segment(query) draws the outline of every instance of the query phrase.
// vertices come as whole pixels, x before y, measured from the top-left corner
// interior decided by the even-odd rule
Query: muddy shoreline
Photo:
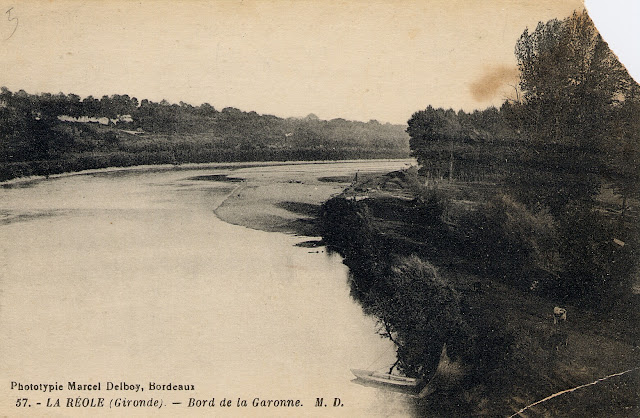
[[[412,160],[378,160],[379,167],[374,163],[363,167],[359,162],[346,162],[340,167],[329,172],[322,170],[320,164],[309,170],[294,168],[290,170],[269,170],[267,166],[262,171],[238,169],[229,172],[228,179],[238,186],[214,211],[220,219],[231,224],[243,226],[253,229],[313,237],[320,235],[317,217],[321,205],[330,198],[340,194],[352,183],[357,173],[383,174],[389,171],[411,165]],[[221,181],[225,179],[219,178],[211,181]]]

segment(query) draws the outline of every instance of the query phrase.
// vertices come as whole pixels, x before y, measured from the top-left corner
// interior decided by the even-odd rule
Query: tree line
[[[323,240],[342,255],[349,269],[352,293],[367,313],[377,317],[381,334],[397,343],[398,368],[409,376],[427,377],[435,371],[442,346],[446,343],[452,357],[466,363],[468,388],[495,380],[491,388],[508,387],[516,380],[525,390],[548,377],[532,359],[545,351],[544,341],[532,339],[536,331],[513,324],[525,337],[495,329],[489,320],[470,313],[468,302],[446,279],[447,273],[473,277],[480,292],[484,285],[500,281],[514,294],[535,295],[548,303],[570,303],[606,315],[619,311],[633,323],[637,298],[630,290],[638,273],[638,202],[640,181],[640,90],[601,38],[585,11],[561,20],[552,20],[522,34],[514,47],[520,75],[515,97],[498,107],[472,113],[428,107],[413,114],[407,125],[411,151],[421,165],[417,181],[404,181],[404,197],[371,197],[359,200],[336,196],[322,207]],[[477,192],[473,206],[450,198],[457,189]],[[617,210],[608,210],[601,193],[606,189],[615,193]],[[410,177],[410,172],[395,174]]]
[[[503,180],[512,185],[512,192],[528,204],[548,207],[557,214],[571,201],[592,206],[602,184],[610,185],[626,199],[640,195],[640,87],[630,76],[599,34],[584,10],[565,19],[539,23],[534,31],[525,30],[516,43],[515,50],[520,75],[515,98],[505,101],[501,107],[468,113],[429,107],[413,114],[408,123],[411,150],[426,174],[449,178]]]
[[[183,102],[172,104],[166,101],[155,102],[117,94],[96,99],[90,96],[83,99],[74,94],[29,94],[21,90],[14,93],[3,87],[0,97],[0,179],[34,174],[46,174],[92,168],[129,165],[197,162],[336,159],[377,158],[399,158],[409,156],[408,137],[402,125],[394,125],[373,120],[368,122],[348,121],[343,119],[321,120],[312,114],[304,118],[284,118],[243,111],[230,107],[219,110],[207,103],[195,106]]]
[[[471,114],[429,107],[414,114],[408,123],[411,152],[418,160],[427,178],[435,171],[453,181],[466,179],[461,174],[472,172],[471,180],[488,180],[495,183],[500,192],[477,211],[468,211],[458,216],[457,225],[466,239],[467,255],[476,258],[476,265],[484,267],[484,272],[526,286],[519,278],[538,277],[559,298],[582,298],[594,306],[607,306],[630,292],[637,271],[638,241],[638,200],[640,192],[640,87],[630,76],[599,34],[584,10],[565,19],[539,23],[535,30],[523,32],[515,46],[520,78],[515,98],[504,102],[500,109],[492,108]],[[611,190],[617,203],[603,202],[602,190]]]

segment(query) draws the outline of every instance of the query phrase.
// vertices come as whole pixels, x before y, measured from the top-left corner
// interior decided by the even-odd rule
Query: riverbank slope
[[[402,171],[361,180],[350,185],[338,198],[346,202],[330,206],[350,213],[332,213],[333,219],[360,219],[355,225],[363,230],[346,232],[341,236],[350,237],[337,252],[347,254],[359,253],[358,247],[375,248],[378,244],[382,249],[376,263],[414,254],[436,266],[439,274],[460,295],[462,317],[473,331],[476,347],[467,361],[467,376],[456,386],[444,388],[419,403],[426,416],[478,415],[507,416],[537,401],[558,392],[595,382],[606,376],[633,370],[623,375],[554,398],[530,408],[524,416],[638,416],[640,348],[638,344],[638,295],[631,295],[607,309],[601,310],[575,302],[565,301],[539,289],[534,277],[525,278],[528,286],[519,286],[487,270],[459,245],[448,243],[469,233],[463,224],[456,222],[461,212],[472,212],[501,192],[499,184],[443,182],[437,185],[439,199],[431,200],[414,173]],[[567,310],[567,319],[555,324],[553,312],[557,305]],[[367,294],[361,300],[366,311],[368,302],[385,296]],[[354,265],[366,266],[367,260],[351,260]],[[432,224],[424,220],[434,217]],[[372,281],[370,273],[364,281]]]

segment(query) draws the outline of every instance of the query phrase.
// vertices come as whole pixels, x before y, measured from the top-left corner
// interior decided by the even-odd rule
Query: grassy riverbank
[[[600,378],[636,367],[640,362],[636,324],[638,323],[637,296],[632,296],[606,312],[590,309],[580,303],[561,301],[550,294],[513,285],[504,279],[481,270],[464,253],[434,248],[437,231],[419,226],[415,221],[415,200],[422,187],[411,172],[383,173],[385,169],[358,171],[358,181],[354,182],[356,169],[347,166],[327,174],[321,170],[290,170],[234,171],[229,175],[240,180],[234,192],[216,210],[217,216],[228,222],[257,229],[314,236],[321,234],[323,226],[317,217],[322,202],[334,197],[343,198],[360,206],[367,206],[375,233],[373,239],[382,244],[390,257],[417,254],[437,267],[439,275],[460,295],[461,314],[475,334],[479,346],[471,358],[480,361],[480,371],[470,372],[457,386],[439,389],[437,393],[419,401],[419,408],[427,414],[437,416],[477,414],[506,416],[551,394],[595,381]],[[635,371],[559,397],[532,408],[527,413],[557,416],[631,416],[637,413],[639,371]],[[498,185],[489,183],[445,183],[436,185],[445,204],[441,217],[446,220],[449,233],[460,214],[475,209],[502,190]],[[558,305],[567,308],[568,319],[559,329],[553,322],[553,308]],[[615,211],[615,199],[603,192],[602,204]]]
[[[347,166],[343,169],[329,173],[304,170],[281,171],[269,170],[246,172],[235,170],[230,176],[240,180],[236,189],[215,212],[219,217],[228,222],[262,230],[318,236],[324,225],[316,218],[322,202],[331,198],[344,199],[368,210],[375,235],[372,239],[382,244],[390,258],[414,253],[436,265],[439,274],[460,296],[462,317],[474,332],[478,346],[470,359],[479,361],[480,370],[468,372],[464,380],[453,387],[441,388],[430,397],[418,401],[418,408],[431,416],[464,415],[471,413],[485,415],[509,415],[530,404],[557,392],[593,382],[600,378],[636,367],[640,362],[640,351],[636,329],[638,297],[632,295],[604,313],[576,302],[562,301],[551,294],[518,286],[478,268],[466,254],[441,247],[436,249],[438,231],[420,226],[415,221],[416,199],[422,186],[410,171],[384,174],[382,169],[358,173],[358,181],[354,182],[355,170]],[[635,371],[561,396],[531,408],[526,414],[560,416],[632,416],[637,413],[639,371]],[[437,184],[444,210],[440,215],[446,222],[448,233],[455,232],[455,221],[465,212],[474,210],[502,190],[497,184],[450,182]],[[553,308],[558,305],[567,308],[568,319],[557,327],[553,322]],[[601,198],[603,207],[615,212],[615,200],[605,190]]]
[[[640,363],[640,351],[637,329],[639,296],[630,293],[610,301],[590,301],[567,298],[554,291],[552,278],[532,275],[519,264],[528,261],[517,252],[496,265],[489,253],[499,249],[495,243],[471,242],[481,236],[469,221],[488,209],[487,202],[494,201],[503,193],[501,185],[488,183],[442,182],[425,187],[423,181],[413,172],[396,172],[359,181],[349,187],[329,205],[325,205],[325,217],[330,225],[325,237],[343,256],[353,275],[363,308],[384,321],[394,317],[387,311],[394,310],[393,303],[380,304],[379,300],[392,300],[405,290],[376,284],[389,280],[384,265],[394,265],[398,258],[414,254],[436,266],[440,280],[452,287],[459,298],[459,319],[471,329],[469,340],[475,345],[459,356],[467,366],[462,380],[420,401],[420,407],[427,416],[470,415],[507,416],[530,404],[557,392],[593,382],[600,378],[637,367]],[[525,416],[637,416],[640,372],[635,371],[537,405],[528,411]],[[615,211],[615,200],[605,190],[600,197],[600,211]],[[553,310],[556,305],[567,309],[567,320],[554,325]],[[391,323],[400,333],[391,335],[410,341],[411,331],[402,336],[402,325]],[[428,327],[434,318],[421,318],[418,314],[418,325]],[[484,231],[499,239],[499,225]],[[425,296],[419,304],[427,306],[435,302]],[[449,345],[465,343],[450,336]],[[430,341],[418,341],[418,345],[429,345]]]

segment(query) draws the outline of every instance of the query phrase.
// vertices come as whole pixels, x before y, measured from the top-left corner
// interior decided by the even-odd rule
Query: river
[[[410,416],[412,403],[405,395],[353,384],[350,368],[387,367],[394,359],[393,346],[375,334],[375,324],[349,296],[346,268],[338,255],[327,255],[322,248],[303,248],[295,245],[310,238],[251,229],[221,221],[213,212],[237,186],[233,183],[195,180],[199,177],[241,171],[214,165],[196,165],[184,168],[109,170],[55,177],[47,180],[6,183],[0,193],[0,413],[11,415],[96,415],[177,415],[194,414],[224,416]],[[65,398],[74,396],[139,399],[163,399],[162,409],[129,408],[125,410],[44,408],[48,398]],[[347,174],[362,170],[399,168],[407,164],[403,160],[380,163],[365,162],[287,165],[269,165],[269,173],[292,172]],[[49,393],[9,390],[11,382],[62,384],[66,390]],[[253,399],[301,399],[302,408],[251,407]],[[195,385],[195,391],[149,391],[149,382]],[[66,389],[68,382],[101,383],[100,391],[73,392]],[[107,382],[141,384],[145,392],[105,390]],[[216,407],[188,408],[189,398],[215,400]],[[17,397],[36,402],[28,411],[15,407]],[[247,176],[266,171],[263,164],[241,169]],[[328,407],[314,407],[317,398],[323,398]],[[237,407],[237,398],[249,401],[247,407]],[[231,407],[219,406],[223,398],[233,401]],[[339,398],[344,406],[333,407],[334,398]]]

